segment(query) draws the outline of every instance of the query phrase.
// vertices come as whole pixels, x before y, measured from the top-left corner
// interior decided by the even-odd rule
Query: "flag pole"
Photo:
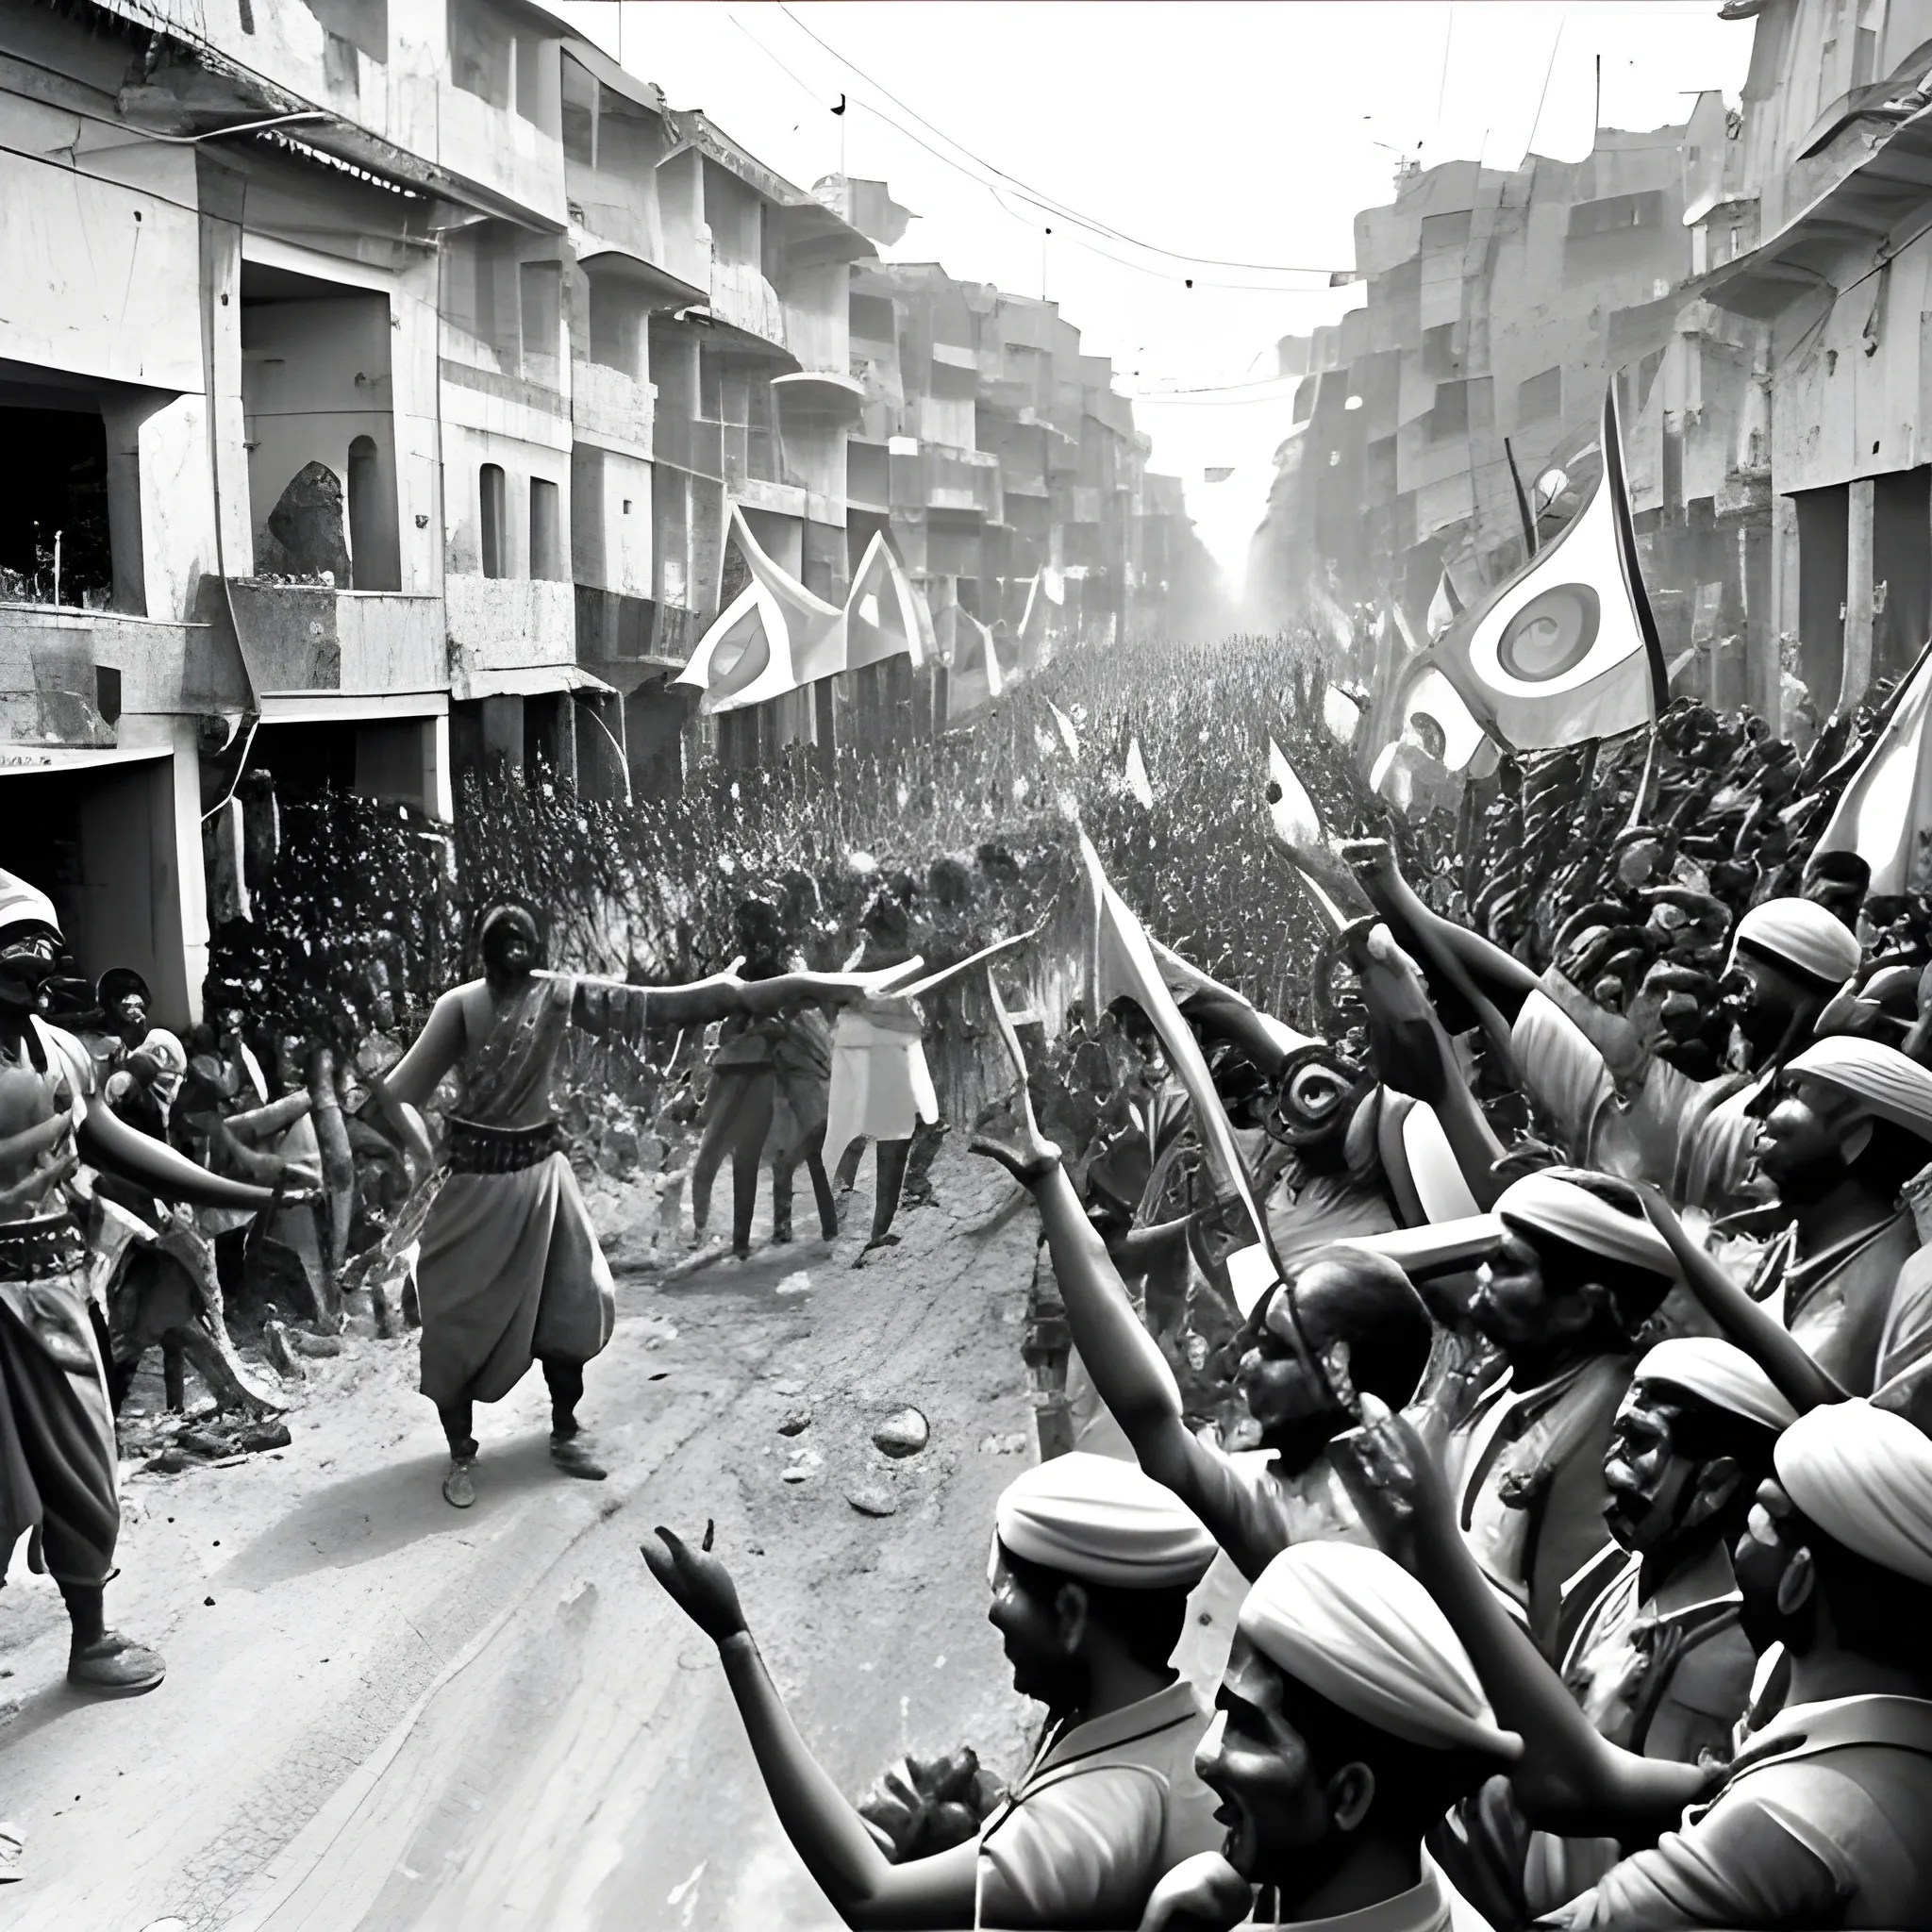
[[[1527,557],[1533,558],[1538,554],[1539,548],[1535,520],[1515,460],[1510,439],[1506,436],[1503,440],[1503,448],[1510,474],[1525,542]]]

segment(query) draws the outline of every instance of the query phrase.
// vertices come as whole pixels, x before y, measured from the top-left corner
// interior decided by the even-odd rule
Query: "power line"
[[[803,21],[784,0],[779,0],[779,10],[821,48],[947,144],[969,158],[975,165],[1008,185],[1023,199],[1047,212],[1104,237],[1172,261],[1248,272],[1326,275],[1336,272],[1330,268],[1206,258],[1147,242],[1108,224],[1090,218],[1004,171],[941,129],[842,54]]]

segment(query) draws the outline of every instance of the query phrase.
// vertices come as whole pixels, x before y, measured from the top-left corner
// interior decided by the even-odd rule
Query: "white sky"
[[[1749,59],[1751,25],[1718,21],[1716,0],[1601,0],[1564,7],[1533,0],[547,0],[552,9],[666,92],[674,108],[701,108],[751,152],[803,188],[839,169],[889,182],[896,199],[921,215],[888,258],[941,261],[952,275],[1034,295],[1054,297],[1090,352],[1112,356],[1123,391],[1257,383],[1249,395],[1135,403],[1158,469],[1182,475],[1199,532],[1237,584],[1288,422],[1292,386],[1269,383],[1275,339],[1333,320],[1363,293],[1325,288],[1325,270],[1352,266],[1354,213],[1391,200],[1396,149],[1430,164],[1464,158],[1512,168],[1528,148],[1574,160],[1591,148],[1597,57],[1602,57],[1602,125],[1644,129],[1681,120],[1698,89],[1739,90]],[[1027,190],[1133,242],[1099,236],[1027,203]],[[1262,267],[1224,268],[1156,257],[1135,243]],[[1024,185],[989,192],[986,163]],[[1203,471],[1224,465],[1235,475],[1209,485]]]

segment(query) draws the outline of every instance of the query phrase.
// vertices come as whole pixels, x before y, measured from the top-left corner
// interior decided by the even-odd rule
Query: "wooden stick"
[[[1041,928],[1043,921],[1028,931],[993,942],[957,963],[934,974],[909,987],[891,989],[891,997],[915,998],[927,993],[947,980],[999,955],[1021,945],[1037,935]]]

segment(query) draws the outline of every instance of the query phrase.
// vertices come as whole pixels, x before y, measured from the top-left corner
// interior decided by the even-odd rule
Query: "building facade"
[[[608,796],[675,787],[693,755],[750,760],[823,733],[852,691],[805,691],[716,721],[670,683],[744,577],[738,531],[817,597],[837,605],[872,534],[885,529],[941,608],[988,608],[1018,574],[1046,572],[1079,627],[1159,617],[1143,558],[1183,554],[1191,537],[1175,491],[1152,505],[1127,406],[1046,304],[1000,334],[1007,300],[928,269],[882,271],[863,209],[891,207],[878,184],[790,185],[700,113],[685,113],[526,0],[5,0],[0,6],[0,247],[10,289],[0,328],[0,408],[11,461],[0,482],[0,774],[8,808],[0,861],[53,892],[84,968],[135,965],[174,1024],[197,1014],[208,941],[207,870],[242,769],[398,801],[446,823],[464,772],[501,759]]]

